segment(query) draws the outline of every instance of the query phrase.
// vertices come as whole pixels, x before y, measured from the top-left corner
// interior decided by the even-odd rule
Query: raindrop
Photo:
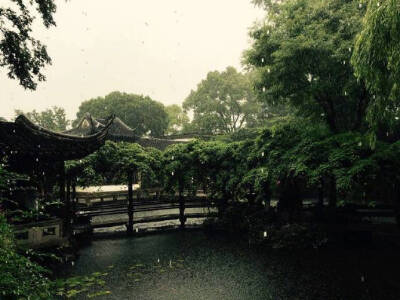
[[[326,115],[323,113],[321,113],[321,116],[324,117]]]
[[[174,172],[171,172],[171,175],[174,176]]]
[[[362,142],[360,141],[358,144],[358,146],[362,147],[360,146],[362,146]]]
[[[39,143],[38,148],[40,148],[41,147]]]
[[[267,231],[264,231],[263,235],[265,239],[267,236]]]
[[[362,3],[359,3],[359,8],[362,8]]]
[[[344,92],[345,96],[347,96],[347,91]]]
[[[266,88],[264,86],[262,89],[263,92],[266,92]]]
[[[75,262],[73,261],[71,261],[71,265],[74,266],[75,264]]]
[[[172,156],[171,159],[174,160],[174,156]]]
[[[343,65],[347,64],[346,63],[345,59],[343,62]]]
[[[307,79],[310,83],[312,80],[312,76],[309,72],[307,75]]]
[[[267,72],[270,73],[270,68],[269,69],[268,67]]]
[[[365,282],[365,277],[363,276],[361,276],[361,282]]]
[[[399,117],[397,116],[396,115],[395,120],[399,120]]]
[[[40,161],[38,160],[40,159],[36,158],[36,162]]]
[[[350,46],[348,49],[350,53],[352,49],[351,48]]]
[[[377,2],[377,6],[379,7],[380,6],[380,2]]]
[[[264,157],[264,152],[263,153],[262,151],[261,156]]]
[[[269,35],[270,34],[270,30],[267,30],[267,34]]]
[[[160,263],[160,259],[158,257],[157,262],[158,263]]]
[[[264,58],[261,58],[261,62],[264,63]]]
[[[16,132],[14,128],[13,131],[14,134]]]

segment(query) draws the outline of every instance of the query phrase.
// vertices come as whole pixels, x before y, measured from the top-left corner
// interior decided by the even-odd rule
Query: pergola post
[[[64,219],[64,228],[65,228],[64,232],[64,236],[68,234],[69,232],[70,225],[69,212],[69,204],[67,200],[66,202],[66,186],[65,165],[64,161],[60,161],[59,176],[59,197],[60,201],[64,206],[65,204]]]
[[[75,222],[75,216],[77,207],[76,190],[76,182],[74,178],[72,181],[72,198],[71,196],[72,200],[72,217],[74,220]]]
[[[70,230],[66,233],[69,234],[72,232],[72,227],[71,222],[72,224],[72,218],[71,207],[72,209],[71,202],[71,180],[69,176],[67,176],[66,185],[66,210],[67,216],[66,218],[68,223],[68,227],[66,229]]]
[[[132,234],[133,232],[133,172],[130,170],[128,173],[128,223],[127,230],[128,234]]]
[[[183,180],[179,180],[179,187],[178,185],[179,193],[179,212],[180,228],[183,229],[185,228],[186,217],[185,216],[185,203],[183,193],[184,186],[183,184]]]

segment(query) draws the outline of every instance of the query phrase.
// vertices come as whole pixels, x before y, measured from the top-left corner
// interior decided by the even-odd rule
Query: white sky
[[[40,111],[54,105],[65,107],[69,119],[74,119],[79,106],[82,101],[116,91],[146,95],[165,104],[181,103],[189,93],[206,75],[209,71],[225,69],[230,64],[240,69],[241,53],[250,46],[248,30],[256,20],[261,20],[265,12],[251,4],[251,0],[73,0],[67,1],[57,0],[58,9],[55,18],[57,26],[47,30],[38,24],[34,30],[34,36],[48,46],[48,51],[53,63],[44,70],[48,81],[40,83],[36,91],[28,91],[19,86],[18,81],[9,79],[6,75],[6,69],[0,69],[0,115],[8,119],[14,117],[14,108],[29,111],[35,109]]]

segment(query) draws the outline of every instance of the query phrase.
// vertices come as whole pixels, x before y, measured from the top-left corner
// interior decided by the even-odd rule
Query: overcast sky
[[[46,44],[53,63],[44,70],[48,81],[40,83],[36,91],[28,91],[19,86],[17,81],[8,79],[5,69],[0,69],[0,98],[1,108],[0,115],[10,120],[14,115],[14,108],[29,111],[35,109],[39,111],[55,105],[64,107],[69,118],[73,119],[82,101],[116,91],[146,95],[165,104],[181,103],[189,93],[211,70],[224,70],[229,64],[241,69],[241,53],[250,45],[248,30],[256,20],[261,20],[264,14],[262,10],[254,6],[250,0],[95,0],[71,0],[66,2],[59,0],[55,18],[57,26],[47,30],[35,23],[34,35]]]

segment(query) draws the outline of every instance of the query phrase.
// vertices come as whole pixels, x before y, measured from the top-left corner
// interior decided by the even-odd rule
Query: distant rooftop
[[[135,134],[135,130],[126,125],[122,120],[117,117],[115,117],[108,130],[107,140],[117,141],[121,141],[137,143],[143,147],[152,147],[163,151],[168,146],[172,144],[183,143],[187,142],[193,139],[193,137],[182,136],[179,139],[178,136],[164,138],[142,137]],[[63,133],[81,136],[86,136],[94,134],[102,130],[107,125],[107,120],[94,118],[87,112],[75,128],[66,131]]]

